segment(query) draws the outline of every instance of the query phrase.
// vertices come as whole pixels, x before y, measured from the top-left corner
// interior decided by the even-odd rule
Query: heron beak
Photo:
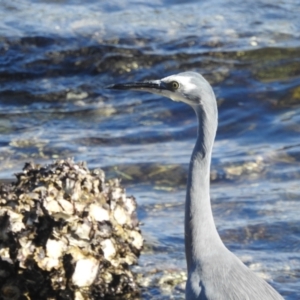
[[[165,89],[164,86],[164,84],[159,80],[151,80],[153,81],[138,82],[130,83],[118,84],[114,84],[107,87],[109,89],[128,90],[139,90],[150,91],[154,92],[156,90],[161,90]]]

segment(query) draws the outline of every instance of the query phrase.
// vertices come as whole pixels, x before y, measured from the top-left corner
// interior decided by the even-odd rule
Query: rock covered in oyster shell
[[[44,167],[31,163],[25,165],[23,172],[16,174],[17,182],[0,186],[0,294],[3,299],[99,299],[109,296],[134,293],[138,291],[134,276],[130,270],[130,266],[137,263],[137,259],[143,246],[143,241],[136,216],[136,203],[134,197],[127,197],[118,180],[111,180],[105,183],[105,176],[102,170],[89,171],[83,163],[76,164],[71,160],[57,162]]]

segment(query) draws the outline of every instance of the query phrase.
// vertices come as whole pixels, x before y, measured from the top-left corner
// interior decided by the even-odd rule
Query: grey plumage
[[[186,300],[276,300],[283,299],[268,283],[254,273],[247,267],[231,252],[224,245],[216,229],[211,208],[210,195],[210,169],[212,150],[218,123],[218,113],[215,95],[210,85],[200,74],[193,72],[184,72],[158,80],[144,82],[112,85],[108,88],[120,89],[141,90],[165,96],[175,101],[185,102],[193,108],[198,118],[198,131],[197,140],[191,158],[188,177],[185,207],[185,244],[188,278],[186,286]]]

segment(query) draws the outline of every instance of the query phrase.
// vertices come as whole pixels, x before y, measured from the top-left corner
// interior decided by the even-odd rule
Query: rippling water
[[[150,2],[113,0],[109,2],[72,0],[60,1],[15,0],[8,2],[1,1],[0,16],[0,146],[0,178],[9,179],[29,160],[46,163],[58,158],[73,157],[77,160],[86,160],[90,168],[103,167],[109,176],[120,176],[129,194],[135,194],[139,204],[139,212],[147,245],[137,270],[149,277],[149,285],[143,288],[142,299],[184,299],[183,283],[173,288],[159,288],[159,281],[167,272],[175,274],[185,271],[183,239],[183,224],[186,172],[196,133],[196,119],[192,110],[186,105],[148,94],[105,90],[107,83],[163,77],[184,70],[194,70],[203,74],[213,85],[219,103],[219,127],[213,155],[211,192],[215,221],[225,244],[256,272],[268,280],[289,300],[300,298],[300,220],[299,216],[300,184],[300,7],[297,1],[233,1],[185,1],[155,0]]]

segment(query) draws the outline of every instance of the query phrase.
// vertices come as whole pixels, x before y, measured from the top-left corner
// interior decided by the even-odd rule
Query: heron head
[[[195,72],[184,72],[178,74],[169,76],[158,80],[153,80],[141,82],[137,82],[121,84],[115,84],[108,87],[112,89],[131,90],[145,91],[156,94],[162,95],[175,101],[180,101],[188,104],[193,107],[200,106],[204,106],[206,102],[211,101],[211,98],[215,99],[213,91],[209,83],[205,80],[203,76]]]

